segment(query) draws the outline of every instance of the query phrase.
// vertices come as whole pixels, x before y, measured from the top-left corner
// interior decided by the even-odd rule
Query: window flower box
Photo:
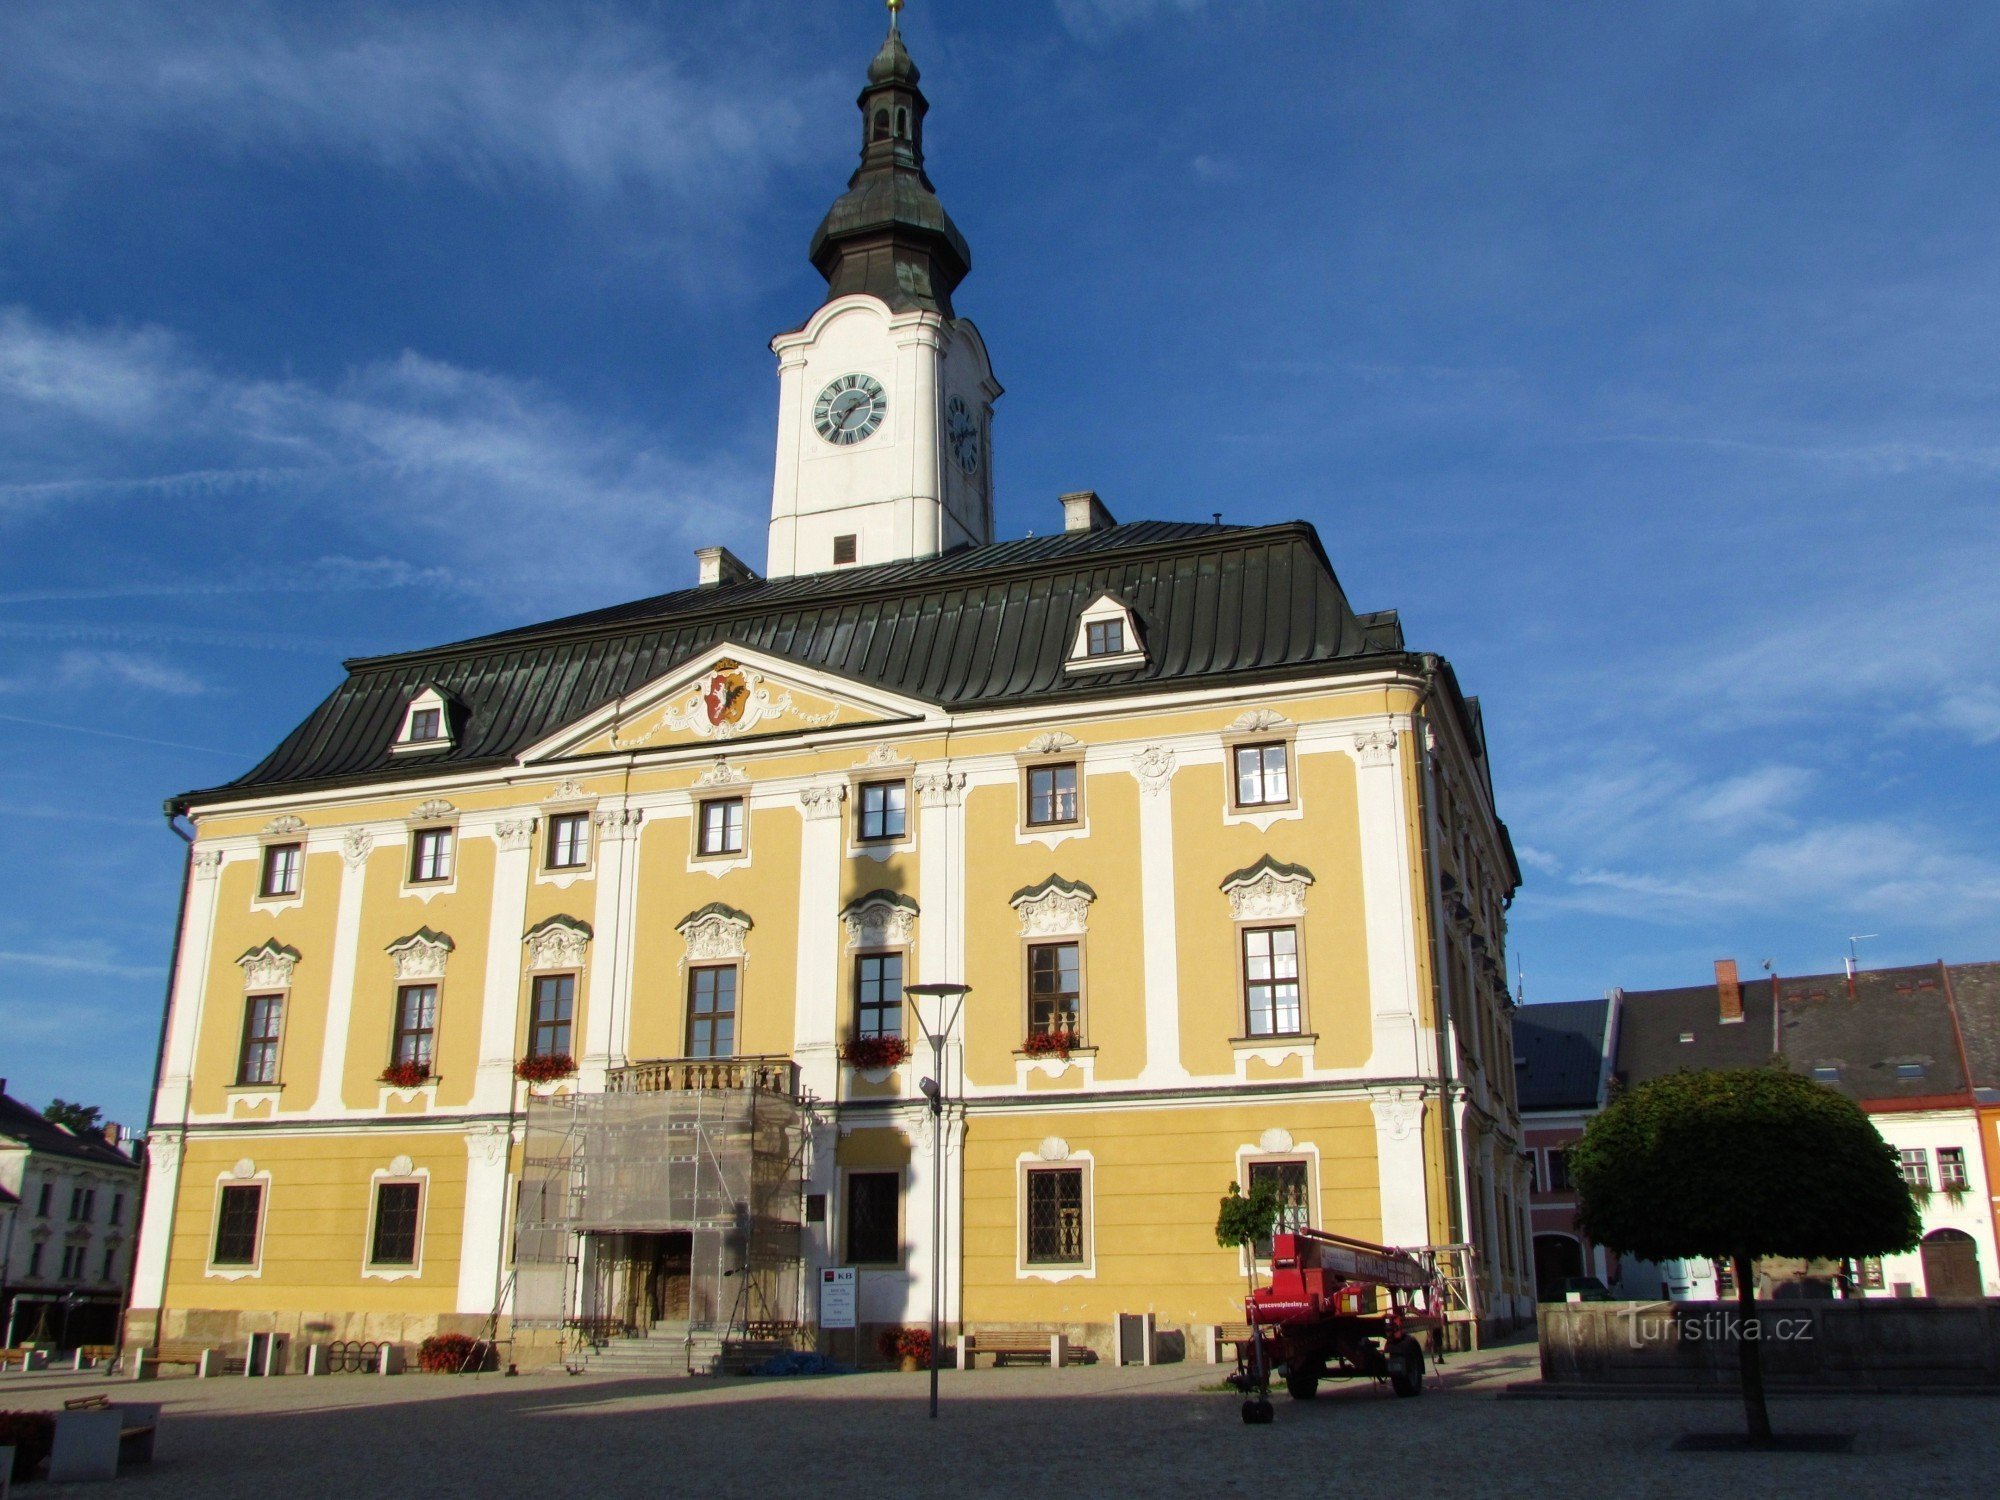
[[[424,1063],[406,1062],[389,1065],[380,1073],[378,1081],[385,1085],[402,1089],[414,1089],[430,1082],[432,1076],[430,1066]]]
[[[567,1052],[558,1054],[534,1055],[520,1059],[515,1066],[515,1077],[529,1083],[548,1083],[571,1077],[577,1072],[577,1063]]]
[[[869,1037],[853,1037],[842,1043],[840,1050],[841,1060],[849,1066],[861,1070],[883,1070],[897,1066],[909,1058],[912,1049],[906,1039],[895,1034]]]
[[[1064,1028],[1031,1031],[1024,1040],[1021,1050],[1027,1057],[1035,1059],[1053,1058],[1067,1062],[1072,1050],[1081,1047],[1081,1039],[1076,1031]]]

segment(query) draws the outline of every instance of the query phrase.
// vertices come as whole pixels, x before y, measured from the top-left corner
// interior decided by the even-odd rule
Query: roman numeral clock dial
[[[849,373],[835,379],[822,390],[814,405],[814,426],[821,438],[831,444],[845,446],[865,440],[878,429],[886,413],[886,394],[880,382],[865,374]]]

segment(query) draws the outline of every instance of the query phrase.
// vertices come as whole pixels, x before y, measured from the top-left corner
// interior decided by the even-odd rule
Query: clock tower
[[[928,106],[891,6],[891,27],[858,98],[864,139],[859,166],[814,235],[809,256],[829,285],[825,301],[804,325],[771,341],[780,373],[779,423],[766,574],[779,577],[920,557],[992,540],[992,467],[989,442],[993,401],[1000,395],[980,334],[953,309],[952,295],[970,268],[970,250],[936,196],[924,167],[923,128]]]

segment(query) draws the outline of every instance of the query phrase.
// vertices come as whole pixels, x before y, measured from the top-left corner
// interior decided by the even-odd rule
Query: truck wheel
[[[1258,1397],[1247,1400],[1242,1404],[1242,1420],[1247,1425],[1259,1425],[1272,1423],[1274,1416],[1274,1410],[1270,1400]]]
[[[1407,1337],[1398,1341],[1389,1351],[1388,1360],[1389,1384],[1397,1397],[1418,1397],[1423,1392],[1424,1362],[1421,1348],[1417,1341]]]
[[[1286,1389],[1293,1400],[1308,1401],[1315,1399],[1320,1377],[1315,1373],[1291,1373],[1286,1376]]]

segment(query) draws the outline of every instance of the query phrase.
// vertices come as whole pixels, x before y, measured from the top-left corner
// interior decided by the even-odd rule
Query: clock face
[[[865,374],[851,373],[837,378],[825,387],[816,400],[813,417],[816,430],[825,441],[838,446],[850,445],[866,439],[878,429],[886,413],[886,394],[880,382]]]
[[[953,396],[947,406],[947,434],[953,455],[967,476],[976,473],[980,462],[980,434],[977,420],[962,398]]]

